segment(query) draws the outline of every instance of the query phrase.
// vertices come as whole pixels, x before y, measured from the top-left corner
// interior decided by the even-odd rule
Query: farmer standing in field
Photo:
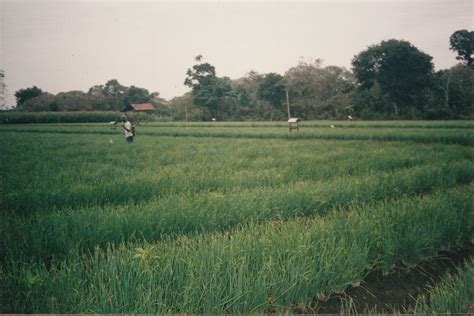
[[[132,143],[134,134],[133,135],[133,130],[131,122],[129,121],[127,117],[124,117],[123,120],[123,127],[125,136],[128,143]]]

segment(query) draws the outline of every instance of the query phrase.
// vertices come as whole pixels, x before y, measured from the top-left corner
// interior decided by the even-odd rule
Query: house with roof
[[[122,112],[132,112],[137,114],[138,113],[143,113],[152,114],[156,112],[156,110],[154,106],[150,103],[137,103],[135,104],[130,104],[123,109]]]

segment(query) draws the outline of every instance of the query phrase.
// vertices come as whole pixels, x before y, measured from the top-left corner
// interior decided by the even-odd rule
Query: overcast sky
[[[471,0],[382,0],[282,1],[141,1],[71,0],[57,1],[47,0],[0,0],[0,69],[5,70],[5,81],[8,91],[8,104],[15,104],[13,95],[16,90],[35,85],[48,92],[55,93],[73,90],[87,91],[92,85],[103,84],[110,79],[116,79],[123,85],[144,87],[151,92],[158,91],[166,100],[189,91],[183,84],[186,70],[195,63],[194,56],[202,54],[205,61],[215,66],[218,75],[238,79],[252,70],[262,73],[275,72],[282,74],[291,67],[296,65],[301,58],[322,58],[324,66],[335,65],[350,68],[352,57],[368,47],[391,38],[407,40],[433,58],[436,70],[448,68],[456,64],[455,53],[449,50],[449,36],[458,29],[473,29],[473,5]]]

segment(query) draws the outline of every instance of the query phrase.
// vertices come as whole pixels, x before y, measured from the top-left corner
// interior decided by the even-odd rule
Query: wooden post
[[[287,108],[288,114],[288,119],[292,118],[291,117],[290,115],[290,111],[289,96],[288,89],[285,89],[286,95]]]

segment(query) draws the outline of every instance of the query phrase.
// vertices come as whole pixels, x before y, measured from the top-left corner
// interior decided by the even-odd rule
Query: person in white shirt
[[[126,139],[127,142],[129,143],[133,142],[133,136],[134,136],[131,122],[126,118],[124,118],[123,121],[124,122],[123,126],[124,132]]]

